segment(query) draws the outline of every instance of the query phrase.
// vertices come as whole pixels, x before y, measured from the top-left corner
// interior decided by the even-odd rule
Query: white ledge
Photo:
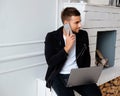
[[[5,62],[15,60],[26,58],[28,58],[38,56],[44,55],[44,52],[39,53],[41,52],[34,52],[32,53],[21,54],[17,55],[9,56],[1,58],[0,57],[0,62]]]
[[[28,65],[17,68],[13,68],[9,70],[1,71],[0,70],[0,75],[6,74],[9,73],[23,70],[35,67],[41,66],[45,66],[46,62],[40,62],[42,63],[31,64],[33,65]]]
[[[12,43],[0,44],[0,47],[10,47],[15,46],[28,45],[40,43],[41,43],[45,42],[42,40],[40,41],[30,41],[22,42]]]
[[[103,70],[101,75],[100,76],[100,77],[98,81],[98,85],[100,85],[109,81],[119,76],[120,76],[120,66],[115,66],[113,67],[107,68]]]

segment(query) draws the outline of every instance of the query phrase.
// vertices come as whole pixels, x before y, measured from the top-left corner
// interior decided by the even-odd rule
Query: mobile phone
[[[69,34],[73,34],[72,31],[71,27],[70,27],[69,23],[65,24],[64,25],[64,30]]]

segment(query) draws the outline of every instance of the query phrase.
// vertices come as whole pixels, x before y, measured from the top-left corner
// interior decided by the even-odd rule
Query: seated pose
[[[96,84],[80,85],[73,87],[66,87],[66,83],[65,80],[67,80],[69,76],[71,69],[75,68],[79,68],[90,67],[90,60],[89,43],[87,31],[81,30],[81,18],[80,13],[76,8],[72,7],[68,7],[64,9],[61,14],[61,18],[63,23],[63,25],[68,24],[70,27],[72,31],[72,33],[70,33],[70,30],[65,30],[65,27],[62,26],[58,29],[52,32],[50,32],[46,35],[45,42],[45,55],[48,66],[48,67],[45,79],[46,81],[46,85],[49,89],[50,88],[52,87],[55,91],[57,95],[58,96],[75,96],[74,94],[74,90],[83,96],[102,96],[99,88]]]

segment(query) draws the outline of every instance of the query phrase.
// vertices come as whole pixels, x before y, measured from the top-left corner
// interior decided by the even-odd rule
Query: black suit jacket
[[[52,84],[52,82],[54,78],[61,70],[64,64],[67,59],[68,54],[65,52],[64,47],[65,45],[63,37],[63,27],[62,27],[55,31],[51,32],[50,32],[46,35],[45,42],[45,55],[48,66],[48,67],[45,79],[46,81],[46,86],[50,88]],[[83,30],[79,30],[79,33],[76,33],[76,61],[79,68],[88,67],[90,66],[90,58],[89,45],[88,36],[87,32]],[[81,53],[82,51],[82,55]]]

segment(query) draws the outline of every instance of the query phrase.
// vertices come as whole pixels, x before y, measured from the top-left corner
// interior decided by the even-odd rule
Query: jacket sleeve
[[[55,37],[50,33],[49,32],[46,36],[45,41],[45,57],[49,68],[50,66],[52,69],[56,66],[57,67],[58,66],[62,66],[67,58],[67,54],[64,49],[65,48],[61,48],[57,49],[57,47],[56,47],[58,42],[56,43],[55,44],[56,40],[52,37]]]
[[[85,42],[87,46],[86,45],[87,48],[85,52],[85,59],[84,57],[85,65],[86,63],[88,68],[91,64],[91,59],[90,55],[89,42],[88,33],[86,31],[84,35],[86,36],[84,36],[85,38]]]

